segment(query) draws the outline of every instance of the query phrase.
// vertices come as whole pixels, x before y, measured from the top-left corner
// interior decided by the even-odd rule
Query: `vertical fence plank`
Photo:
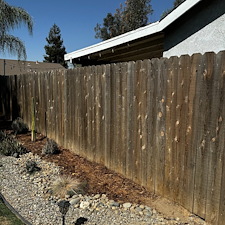
[[[185,134],[183,133],[182,132],[182,123],[185,127],[185,120],[181,121],[182,109],[183,111],[185,107],[185,103],[183,103],[183,93],[184,83],[180,65],[179,58],[176,65],[176,77],[177,81],[174,92],[175,92],[175,99],[176,97],[175,104],[175,117],[174,124],[172,124],[172,126],[174,130],[174,138],[173,142],[174,142],[173,148],[173,152],[175,152],[175,157],[174,162],[178,162],[173,166],[175,167],[174,172],[174,183],[173,188],[174,193],[173,195],[175,200],[177,198],[179,202],[180,200],[182,192],[182,191],[179,186],[182,186],[181,174],[183,169],[184,169],[184,163],[183,159],[184,153],[183,146]],[[180,58],[181,61],[183,59],[181,58]]]
[[[190,197],[192,198],[192,196],[188,196],[189,193],[185,192],[186,185],[184,186],[185,181],[184,175],[188,168],[186,163],[187,157],[187,152],[190,150],[186,148],[186,135],[188,119],[189,115],[188,114],[188,106],[189,100],[188,91],[190,79],[191,78],[185,75],[188,74],[190,64],[189,56],[181,56],[178,63],[177,68],[177,80],[176,93],[177,91],[176,98],[176,107],[175,120],[173,126],[174,131],[175,129],[175,137],[174,141],[175,143],[176,157],[175,162],[177,162],[175,166],[175,180],[174,178],[175,188],[174,198],[181,204],[185,201],[183,198]]]
[[[225,217],[225,197],[224,193],[225,189],[225,177],[223,176],[221,176],[221,180],[220,195],[219,204],[220,202],[219,211],[217,212],[218,214],[218,223],[216,224],[221,225],[225,224],[224,223]],[[222,160],[222,174],[225,174],[225,155],[223,151]],[[223,137],[224,139],[224,134]],[[224,142],[225,144],[225,141]]]
[[[81,86],[80,81],[81,76],[80,73],[80,68],[74,71],[76,73],[72,73],[72,70],[70,76],[70,81],[73,85],[72,84],[71,94],[69,95],[72,95],[70,99],[71,109],[71,127],[72,125],[71,132],[72,132],[71,136],[73,140],[73,143],[72,143],[74,151],[78,154],[80,154],[80,117],[79,119],[80,113],[80,97],[81,99],[80,90]]]
[[[215,58],[214,64],[210,65],[213,70],[212,99],[210,107],[212,111],[211,112],[209,128],[210,132],[209,147],[210,152],[209,156],[208,177],[208,183],[206,205],[206,220],[214,224],[218,224],[219,217],[223,213],[218,213],[220,210],[220,202],[221,194],[224,195],[221,183],[223,176],[222,170],[223,164],[224,145],[225,143],[224,139],[225,135],[225,125],[224,121],[225,109],[225,81],[224,77],[225,65],[225,52],[221,52],[214,56]]]
[[[54,131],[55,139],[54,139],[58,144],[60,141],[60,135],[59,135],[61,131],[60,132],[61,122],[61,102],[60,89],[61,87],[60,82],[60,78],[59,78],[61,75],[59,71],[55,71],[54,74],[55,79],[54,80],[54,87],[56,90],[54,91],[55,93],[53,97],[54,98],[55,110],[55,133]]]
[[[140,115],[142,101],[141,96],[141,72],[141,67],[142,61],[137,61],[135,64],[135,70],[134,89],[134,118],[133,123],[134,127],[133,129],[134,134],[133,138],[134,146],[134,158],[135,162],[134,167],[134,181],[138,183],[141,183],[141,175],[142,171],[141,164],[141,137],[142,133],[141,120],[141,113]]]
[[[80,109],[80,100],[81,96],[80,92],[81,84],[82,86],[80,79],[81,74],[80,73],[80,68],[78,68],[78,69],[74,71],[70,71],[68,78],[69,86],[68,100],[68,104],[70,104],[69,109],[69,121],[70,133],[68,134],[70,138],[70,142],[69,144],[75,153],[79,154],[81,145],[80,140],[81,136],[80,131],[80,117],[79,119],[80,113],[79,115]]]
[[[55,96],[54,92],[55,90],[54,85],[55,87],[55,79],[56,81],[55,74],[54,76],[52,72],[50,74],[50,105],[51,103],[50,108],[51,124],[51,139],[55,139],[55,134],[56,118],[56,103],[54,98]]]
[[[133,106],[131,114],[132,125],[131,130],[132,128],[132,133],[131,140],[132,144],[133,162],[132,175],[133,175],[132,179],[136,182],[138,182],[139,169],[140,161],[139,163],[140,158],[138,144],[139,139],[138,134],[138,106],[138,96],[139,98],[137,91],[138,92],[139,83],[138,78],[138,73],[140,69],[140,61],[136,61],[138,62],[135,62],[133,78],[133,91],[132,106]]]
[[[63,89],[63,95],[64,111],[63,109],[64,118],[63,125],[64,123],[63,129],[64,127],[63,133],[64,137],[63,146],[66,148],[68,148],[68,139],[67,135],[68,136],[67,132],[68,122],[68,107],[67,103],[68,103],[67,97],[68,87],[67,89],[68,83],[68,74],[69,70],[67,73],[65,73]]]
[[[36,76],[37,78],[37,89],[38,101],[36,107],[36,114],[38,114],[35,119],[36,119],[36,130],[37,132],[41,132],[41,131],[42,127],[41,129],[43,115],[41,114],[43,114],[43,110],[41,110],[42,106],[41,91],[41,86],[40,84],[41,76]]]
[[[128,178],[133,179],[133,166],[135,162],[134,155],[133,150],[134,152],[133,138],[133,134],[134,130],[133,123],[134,118],[133,115],[134,103],[133,105],[134,91],[134,81],[135,67],[135,63],[131,61],[132,62],[128,62],[128,66],[127,83],[127,108],[128,106],[127,113],[127,144],[126,163],[126,169],[127,173],[126,173]]]
[[[60,102],[60,106],[61,105],[60,109],[61,113],[60,118],[61,118],[60,125],[60,134],[58,134],[59,136],[59,143],[62,147],[64,144],[64,136],[65,138],[64,129],[64,123],[65,119],[64,110],[65,105],[64,100],[64,89],[65,75],[65,71],[63,71],[62,70],[61,75],[59,79],[59,86],[60,90],[59,91],[61,104]]]
[[[92,66],[91,69],[91,91],[90,89],[91,95],[91,125],[92,129],[91,137],[92,143],[91,154],[92,155],[91,159],[94,160],[95,160],[96,156],[96,140],[95,136],[96,132],[96,124],[95,126],[96,120],[96,106],[95,101],[96,95],[95,86],[96,68],[97,67]]]
[[[147,86],[147,113],[146,115],[147,119],[146,123],[147,133],[147,153],[146,157],[147,161],[147,165],[146,184],[149,191],[155,192],[155,167],[156,162],[155,155],[155,138],[156,134],[155,133],[156,121],[155,117],[156,113],[156,108],[154,103],[156,98],[156,88],[157,88],[155,84],[156,83],[157,75],[152,71],[154,70],[154,66],[150,60],[146,60],[147,72],[147,82],[146,80]]]
[[[167,147],[165,153],[165,176],[164,191],[164,195],[167,196],[171,196],[171,183],[172,179],[171,174],[172,174],[171,170],[172,160],[172,116],[172,94],[174,89],[173,86],[173,78],[172,80],[173,75],[172,70],[170,65],[172,64],[172,58],[170,59],[168,59],[167,64],[168,65],[167,70],[167,89],[166,108],[166,145]]]
[[[91,150],[93,145],[92,140],[92,101],[93,103],[92,98],[92,80],[91,67],[87,67],[87,84],[86,82],[87,88],[87,130],[87,157],[91,159],[92,159],[92,157]]]
[[[95,96],[95,108],[96,112],[95,117],[96,137],[96,159],[97,162],[101,162],[103,161],[101,152],[102,144],[102,136],[101,138],[102,130],[102,112],[101,107],[102,109],[101,100],[101,82],[102,68],[101,66],[97,66],[96,68],[95,83],[95,91],[96,89]]]
[[[121,73],[122,67],[122,63],[120,63],[116,65],[116,93],[115,91],[116,97],[116,116],[115,120],[116,126],[116,147],[115,152],[116,156],[117,168],[115,168],[116,171],[122,173],[123,173],[123,169],[122,171],[123,165],[123,153],[122,138],[123,140],[122,133],[122,120],[123,114],[122,109],[123,111],[122,98],[123,98],[122,93],[122,77],[123,75]]]
[[[81,107],[81,115],[82,137],[82,152],[85,154],[83,155],[87,155],[87,96],[86,98],[87,94],[86,86],[87,78],[85,68],[82,68],[82,79],[81,100],[81,104],[83,104],[83,107]]]
[[[28,80],[27,86],[27,90],[26,103],[25,102],[27,109],[26,107],[26,111],[27,123],[30,128],[31,126],[31,100],[34,94],[33,92],[34,92],[32,83],[35,81],[31,78],[31,74],[27,74]]]
[[[187,92],[185,92],[187,95],[184,101],[188,101],[188,105],[186,113],[184,113],[186,118],[186,135],[184,159],[184,169],[183,180],[181,184],[180,188],[182,188],[179,199],[180,203],[192,212],[193,212],[194,190],[195,172],[195,168],[196,146],[192,144],[192,139],[196,137],[198,131],[195,126],[196,121],[193,119],[194,107],[194,101],[196,101],[196,95],[195,91],[196,87],[196,73],[198,72],[200,57],[200,55],[193,55],[191,58],[185,59],[187,72],[191,75],[187,76],[183,76],[186,84],[185,84]],[[191,65],[188,64],[186,60],[191,60]],[[198,99],[198,94],[197,97]]]
[[[100,133],[99,131],[100,139],[100,144],[99,149],[100,153],[99,162],[103,164],[104,164],[105,159],[104,156],[104,152],[105,134],[104,136],[105,125],[104,121],[105,119],[104,110],[105,108],[104,103],[105,94],[104,90],[105,80],[105,65],[101,65],[103,66],[99,66],[99,98],[99,117]]]
[[[74,151],[78,154],[80,154],[81,151],[80,150],[81,145],[80,144],[80,134],[81,136],[80,129],[80,100],[81,96],[80,91],[81,86],[80,81],[81,76],[80,73],[80,68],[79,68],[75,71],[75,75],[71,73],[70,77],[70,81],[73,85],[72,84],[73,87],[70,92],[70,100],[71,108],[70,112],[71,122],[71,133],[72,131],[71,141],[73,138],[73,145]]]
[[[50,87],[50,74],[48,73],[47,72],[45,78],[46,88],[47,86],[46,91],[47,104],[46,107],[47,105],[46,116],[46,129],[47,137],[49,137],[50,139],[51,135],[51,116],[50,112],[51,104]]]
[[[111,94],[110,92],[111,100],[111,110],[110,115],[111,113],[111,119],[110,123],[111,127],[110,142],[110,155],[108,156],[110,159],[110,168],[114,169],[113,170],[117,167],[115,158],[115,154],[116,144],[115,145],[116,139],[116,127],[115,123],[116,119],[116,81],[115,64],[111,64],[111,72],[110,70],[111,76]]]
[[[199,105],[199,110],[195,112],[195,118],[196,122],[195,126],[196,126],[198,130],[197,134],[196,147],[197,152],[196,155],[196,163],[195,178],[194,201],[194,213],[205,219],[206,213],[206,202],[207,190],[208,178],[207,169],[209,161],[209,126],[211,114],[211,110],[209,106],[212,100],[212,71],[210,68],[210,66],[214,57],[213,54],[206,54],[202,56],[202,61],[199,66],[197,77],[197,83],[196,90],[199,97],[195,103]]]
[[[58,107],[58,99],[57,82],[57,73],[53,73],[55,74],[51,76],[53,77],[52,83],[53,93],[52,98],[53,108],[52,112],[53,110],[53,129],[52,131],[53,135],[53,139],[57,142],[58,142],[58,138],[56,136],[57,133],[55,132],[58,132],[58,121],[57,123],[58,117],[58,112],[59,114]]]
[[[176,199],[179,185],[178,180],[179,167],[180,163],[178,158],[179,156],[177,147],[178,139],[178,133],[176,129],[176,122],[178,103],[177,105],[178,92],[177,88],[178,82],[178,72],[179,66],[178,57],[173,57],[171,58],[172,62],[171,66],[172,80],[172,86],[171,101],[171,105],[170,110],[171,110],[170,114],[171,132],[171,155],[170,174],[171,172],[170,181],[170,197],[174,200]]]
[[[40,87],[42,103],[42,108],[41,108],[43,115],[42,131],[45,136],[47,136],[47,108],[48,104],[47,93],[47,83],[45,82],[46,80],[46,75],[47,74],[43,73],[41,79],[40,78],[41,82]]]
[[[88,95],[87,84],[88,80],[87,71],[87,67],[85,68],[83,68],[83,88],[82,86],[83,92],[82,101],[84,105],[83,106],[83,110],[82,114],[83,120],[83,150],[85,155],[87,155],[88,137]]]
[[[76,93],[76,97],[75,104],[74,104],[76,107],[75,112],[75,116],[74,113],[73,105],[71,108],[71,126],[72,124],[71,130],[72,134],[71,139],[71,145],[74,146],[73,143],[73,138],[77,139],[76,144],[76,148],[75,148],[77,153],[83,156],[82,147],[82,122],[81,113],[83,105],[81,105],[82,97],[82,89],[83,85],[82,74],[82,68],[78,68],[78,69],[76,72],[76,84],[75,89],[71,89],[71,96],[74,95],[74,91]],[[73,131],[74,128],[73,127],[77,128],[76,137],[74,136]],[[72,81],[70,82],[73,82],[73,74],[71,77]],[[76,120],[75,124],[74,122],[74,117]],[[73,101],[71,101],[71,104],[73,104]]]
[[[128,75],[127,63],[122,63],[121,66],[121,83],[120,87],[121,91],[121,146],[121,172],[122,174],[126,174],[127,160],[127,156],[126,158],[127,152],[127,111],[127,73]]]
[[[31,73],[31,79],[33,79],[32,85],[34,90],[33,89],[34,104],[34,108],[35,112],[34,110],[35,115],[34,120],[35,118],[35,132],[36,132],[39,125],[40,112],[39,108],[40,100],[39,90],[38,83],[38,76],[33,77]],[[32,108],[32,99],[30,100],[31,104],[31,106]],[[32,126],[32,121],[33,119],[31,116],[31,124]],[[33,109],[31,108],[30,113],[32,115],[31,113]]]
[[[196,68],[196,64],[193,60],[193,63],[191,61],[191,57],[187,56],[181,56],[179,66],[180,64],[180,75],[182,78],[180,85],[183,87],[181,89],[182,93],[182,97],[181,101],[180,114],[181,118],[178,125],[180,125],[180,138],[181,136],[180,142],[182,163],[181,164],[179,192],[179,203],[184,206],[186,206],[189,211],[192,211],[193,201],[193,169],[194,167],[192,163],[194,158],[192,153],[194,153],[190,146],[191,142],[193,109],[193,104],[195,91],[196,79],[196,71],[195,66]],[[193,66],[191,68],[191,62]],[[189,74],[189,76],[186,75]]]
[[[24,107],[25,111],[24,109],[24,117],[26,118],[24,118],[27,124],[30,125],[29,122],[29,107],[28,105],[30,97],[30,91],[31,93],[30,87],[30,83],[29,76],[27,75],[23,75],[24,81]]]
[[[26,112],[25,108],[26,110],[26,104],[25,106],[27,94],[26,93],[27,87],[25,79],[25,75],[21,75],[22,77],[21,76],[22,82],[22,86],[23,84],[22,89],[22,97],[23,95],[22,99],[22,103],[21,101],[22,105],[22,113],[21,115],[23,116],[21,116],[25,123],[26,122],[27,122]]]
[[[147,182],[146,175],[147,177],[147,163],[148,165],[146,154],[147,156],[147,149],[148,145],[147,140],[147,134],[148,130],[147,123],[148,116],[147,115],[147,65],[148,65],[147,61],[142,61],[141,65],[140,76],[140,100],[139,104],[140,106],[140,113],[139,111],[140,119],[140,123],[139,121],[140,127],[140,141],[141,161],[141,174],[140,178],[141,182],[140,183],[144,186],[146,186]]]
[[[17,118],[19,114],[19,108],[17,96],[17,76],[15,75],[11,76],[10,75],[12,86],[12,97],[11,95],[12,101],[12,105],[11,120],[13,120]],[[1,97],[1,92],[0,95]],[[1,80],[0,82],[1,84]]]
[[[105,116],[104,120],[105,126],[104,132],[105,140],[104,146],[105,146],[104,152],[105,164],[107,167],[110,167],[110,151],[111,147],[110,142],[111,124],[110,125],[111,113],[111,79],[110,81],[111,74],[110,67],[112,67],[108,64],[107,66],[106,64],[105,77],[105,84],[104,86],[105,90],[104,107],[105,105],[104,113],[105,111]]]
[[[164,166],[165,162],[166,132],[165,119],[166,121],[166,106],[165,102],[167,89],[166,86],[166,78],[167,76],[165,68],[164,69],[166,59],[162,58],[157,62],[158,61],[154,61],[158,63],[158,66],[155,67],[157,76],[156,81],[157,89],[156,91],[157,95],[155,100],[156,108],[156,130],[155,128],[156,134],[156,164],[155,170],[156,168],[155,192],[162,194],[164,193],[164,187],[165,173]]]

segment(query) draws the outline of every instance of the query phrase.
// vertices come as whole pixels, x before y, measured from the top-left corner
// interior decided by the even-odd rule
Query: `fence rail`
[[[55,139],[58,143],[91,160],[99,162],[144,186],[151,191],[175,201],[212,224],[222,225],[225,219],[225,199],[224,195],[225,187],[225,145],[225,51],[217,54],[210,53],[187,56],[157,59],[79,68],[73,70],[43,73],[36,75],[24,75],[7,77],[11,82],[11,87],[20,109],[20,115],[31,126],[31,98],[35,98],[37,130],[51,138]]]

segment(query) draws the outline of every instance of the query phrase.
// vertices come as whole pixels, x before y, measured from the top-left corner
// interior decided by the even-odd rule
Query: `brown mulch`
[[[150,193],[144,188],[130,180],[117,173],[116,173],[102,165],[94,162],[91,162],[84,158],[71,152],[67,149],[60,147],[60,153],[55,155],[42,155],[42,149],[45,144],[47,139],[42,135],[38,133],[36,142],[31,142],[31,137],[30,133],[24,134],[17,135],[17,138],[21,144],[22,144],[29,150],[33,153],[39,155],[43,159],[48,161],[53,162],[60,166],[64,168],[62,172],[65,175],[69,175],[73,177],[77,178],[81,181],[84,181],[88,183],[88,194],[105,194],[111,199],[122,202],[128,202],[142,204],[146,204],[146,199],[150,199],[153,200],[157,197]]]

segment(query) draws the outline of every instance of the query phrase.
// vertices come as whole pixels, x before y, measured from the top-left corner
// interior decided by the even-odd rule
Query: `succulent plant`
[[[57,144],[54,140],[50,139],[48,139],[45,146],[44,146],[42,150],[42,154],[57,154],[59,153],[59,149]]]
[[[32,160],[28,160],[26,163],[26,171],[30,174],[31,174],[37,171],[40,171],[41,169],[42,168],[38,167],[36,162]]]
[[[11,126],[13,130],[15,133],[16,134],[20,134],[29,132],[28,131],[28,127],[23,121],[21,118],[17,118],[17,119],[13,121]]]
[[[6,156],[9,156],[20,157],[18,156],[26,153],[29,151],[27,149],[15,140],[12,137],[1,131],[0,134],[0,154],[2,154]]]

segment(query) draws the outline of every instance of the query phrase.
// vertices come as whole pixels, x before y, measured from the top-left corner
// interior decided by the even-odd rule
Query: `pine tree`
[[[173,8],[172,9],[168,9],[162,13],[161,18],[162,19],[165,17],[177,7],[186,0],[174,0],[173,4]]]
[[[44,46],[46,53],[46,54],[44,57],[44,62],[57,63],[59,63],[65,67],[67,67],[66,63],[64,60],[64,54],[66,54],[65,48],[63,45],[63,41],[61,38],[61,31],[59,27],[55,24],[51,27],[48,37],[47,36],[46,40],[48,44]]]
[[[126,25],[126,32],[137,29],[138,28],[147,25],[148,21],[148,16],[150,13],[151,15],[153,11],[150,4],[151,0],[128,0],[125,2],[126,6],[124,12],[124,16],[125,16],[124,20]]]
[[[173,7],[174,5],[174,9],[175,8],[185,1],[186,0],[174,0]]]
[[[148,15],[153,13],[151,12],[153,12],[150,2],[152,1],[150,0],[127,0],[124,7],[121,3],[120,8],[117,8],[113,16],[111,13],[106,14],[108,15],[103,19],[103,26],[99,25],[98,23],[94,29],[96,33],[95,37],[104,40],[111,38],[130,31],[146,25],[147,25],[148,21]]]

